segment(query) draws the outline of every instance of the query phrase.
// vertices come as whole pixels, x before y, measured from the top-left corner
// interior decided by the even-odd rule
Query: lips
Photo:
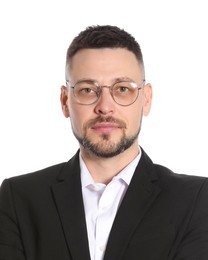
[[[111,123],[98,123],[96,124],[90,128],[96,131],[104,133],[111,132],[114,130],[119,129],[121,128],[119,124]]]
[[[91,129],[97,132],[102,133],[109,133],[118,129],[126,128],[126,124],[121,120],[111,117],[112,116],[106,117],[101,117],[101,116],[87,122],[85,126],[85,129]]]
[[[103,128],[121,128],[119,124],[111,123],[99,123],[95,124],[93,127],[92,125],[92,129]]]

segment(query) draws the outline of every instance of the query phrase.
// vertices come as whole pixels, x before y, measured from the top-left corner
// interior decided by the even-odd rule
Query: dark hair
[[[84,31],[82,31],[74,38],[67,51],[66,60],[66,65],[68,65],[71,59],[79,50],[84,49],[88,49],[109,48],[125,48],[134,53],[137,59],[144,68],[142,52],[138,43],[133,36],[124,30],[119,28],[115,26],[107,25],[100,26],[99,24],[95,26],[91,26],[87,27]]]

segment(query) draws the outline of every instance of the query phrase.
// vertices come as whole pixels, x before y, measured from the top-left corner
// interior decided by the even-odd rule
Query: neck
[[[136,158],[140,151],[138,145],[135,145],[118,155],[110,158],[104,158],[98,157],[88,151],[84,150],[81,146],[80,149],[82,158],[84,161],[91,175],[95,182],[100,183],[108,184],[112,179],[115,176],[123,169],[132,161]]]

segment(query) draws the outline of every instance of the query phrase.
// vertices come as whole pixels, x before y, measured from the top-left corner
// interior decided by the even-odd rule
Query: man
[[[12,178],[4,181],[1,187],[0,196],[0,259],[9,260],[91,260],[194,260],[208,260],[208,183],[206,178],[175,174],[165,167],[153,163],[142,148],[138,144],[138,138],[141,126],[142,117],[148,115],[151,106],[152,94],[152,88],[150,84],[145,82],[145,73],[142,55],[140,47],[134,38],[125,31],[113,26],[92,26],[81,32],[72,42],[67,52],[66,67],[66,86],[61,86],[61,103],[64,116],[70,119],[73,132],[80,145],[80,149],[74,157],[68,162],[57,165],[29,174]]]

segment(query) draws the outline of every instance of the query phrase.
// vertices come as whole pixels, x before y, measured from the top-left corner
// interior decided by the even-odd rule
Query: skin
[[[111,96],[108,88],[103,88],[102,93],[99,99],[96,103],[89,105],[83,105],[78,103],[75,99],[73,95],[72,89],[62,86],[61,89],[61,102],[63,114],[66,118],[70,117],[72,129],[75,135],[78,139],[86,136],[100,151],[110,151],[114,150],[123,137],[128,138],[134,137],[134,141],[129,148],[114,156],[105,157],[99,156],[85,148],[80,143],[80,149],[81,155],[85,163],[95,182],[104,183],[106,184],[137,156],[139,152],[138,143],[138,135],[141,125],[142,117],[148,115],[151,107],[152,95],[152,88],[150,84],[146,84],[139,92],[138,98],[131,106],[121,106],[115,103]],[[72,86],[77,80],[86,79],[92,79],[98,81],[100,85],[112,85],[116,78],[126,77],[141,85],[144,78],[143,71],[134,54],[126,49],[122,48],[103,48],[101,49],[85,49],[81,50],[76,53],[66,71],[67,78]],[[106,123],[106,118],[110,119]]]

